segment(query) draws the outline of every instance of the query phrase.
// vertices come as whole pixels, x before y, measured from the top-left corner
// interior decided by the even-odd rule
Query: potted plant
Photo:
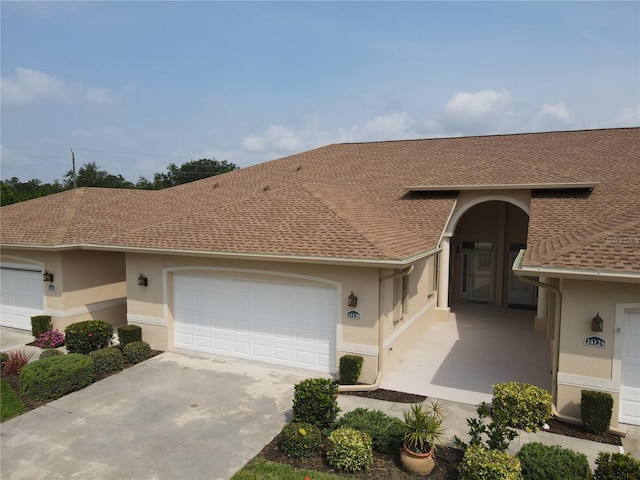
[[[442,407],[436,402],[432,402],[428,405],[420,403],[412,404],[409,410],[404,412],[404,421],[405,431],[401,453],[401,463],[406,470],[414,474],[427,475],[432,471],[435,465],[435,449],[442,444],[444,437],[444,430],[442,426],[443,418]]]

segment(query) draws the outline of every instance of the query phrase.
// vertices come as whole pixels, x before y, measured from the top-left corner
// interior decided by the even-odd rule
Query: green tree
[[[220,161],[213,159],[200,159],[184,163],[179,168],[176,164],[172,163],[167,167],[167,173],[156,173],[153,182],[155,188],[159,189],[171,187],[221,174],[238,169],[239,167],[232,163],[225,161],[227,160]]]
[[[129,182],[120,175],[113,175],[106,171],[101,169],[94,161],[83,165],[78,171],[76,178],[76,183],[77,187],[92,187],[115,188],[135,188],[134,184]],[[66,189],[74,188],[73,171],[71,170],[64,175],[64,185]]]
[[[60,192],[65,189],[57,180],[52,183],[43,183],[39,180],[33,179],[26,182],[22,182],[16,176],[0,182],[0,205],[3,206]]]

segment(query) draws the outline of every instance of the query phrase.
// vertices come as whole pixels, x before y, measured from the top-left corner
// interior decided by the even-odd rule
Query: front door
[[[526,245],[516,244],[510,244],[508,261],[507,266],[507,304],[511,305],[536,306],[536,287],[521,280],[518,276],[513,273],[512,267],[515,260],[519,253],[520,249],[526,248]]]
[[[491,301],[493,296],[493,277],[494,253],[486,251],[470,251],[469,256],[470,267],[469,270],[469,299],[473,301]]]

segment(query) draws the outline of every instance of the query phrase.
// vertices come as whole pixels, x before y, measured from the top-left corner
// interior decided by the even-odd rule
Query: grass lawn
[[[7,381],[3,379],[0,379],[0,422],[21,414],[23,413],[25,408],[22,402],[18,396],[13,390]]]
[[[304,480],[307,475],[312,480],[344,480],[344,477],[319,472],[311,470],[297,469],[292,466],[269,461],[259,457],[256,457],[242,469],[233,476],[231,480]]]

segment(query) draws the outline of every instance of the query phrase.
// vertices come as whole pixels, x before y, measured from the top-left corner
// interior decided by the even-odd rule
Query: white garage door
[[[622,353],[621,357],[622,369],[620,391],[620,401],[619,422],[637,425],[640,425],[640,308],[624,310],[624,322],[620,332],[622,345]]]
[[[331,373],[335,373],[336,303],[336,288],[199,276],[176,274],[174,278],[175,305],[175,335],[176,347],[231,356]]]
[[[0,325],[20,329],[31,330],[31,324],[30,317],[43,314],[43,289],[42,272],[16,267],[1,267],[0,272],[0,300],[1,316]]]

